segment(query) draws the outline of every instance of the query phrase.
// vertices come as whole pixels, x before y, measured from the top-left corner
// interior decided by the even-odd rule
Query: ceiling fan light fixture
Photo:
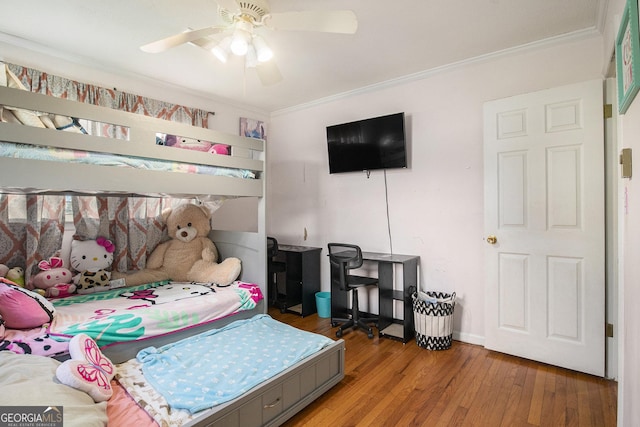
[[[211,53],[219,60],[223,63],[226,63],[228,59],[228,54],[231,42],[231,37],[225,37],[222,41],[211,49]]]
[[[246,55],[252,36],[252,27],[250,23],[245,21],[239,21],[236,25],[236,27],[232,36],[232,40],[230,45],[230,49],[233,54],[240,56]]]
[[[267,44],[262,37],[256,35],[253,38],[253,46],[255,49],[258,62],[266,62],[273,58],[273,52]]]
[[[256,54],[256,50],[254,45],[250,45],[248,49],[248,51],[245,57],[245,67],[250,68],[255,68],[258,64],[258,59]]]

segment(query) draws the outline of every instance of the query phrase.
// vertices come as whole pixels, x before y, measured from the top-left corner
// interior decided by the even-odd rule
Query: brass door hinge
[[[604,107],[604,117],[605,119],[612,118],[613,111],[612,108],[612,104],[605,104]]]
[[[619,158],[619,162],[622,166],[621,167],[621,178],[632,178],[632,148],[622,148]]]

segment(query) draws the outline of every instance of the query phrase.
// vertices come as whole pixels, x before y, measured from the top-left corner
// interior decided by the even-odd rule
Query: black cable
[[[389,206],[388,197],[388,191],[387,180],[386,169],[384,169],[384,179],[385,193],[386,213],[387,217],[388,233],[390,248],[390,253],[393,254],[392,242],[392,238],[390,224]]]

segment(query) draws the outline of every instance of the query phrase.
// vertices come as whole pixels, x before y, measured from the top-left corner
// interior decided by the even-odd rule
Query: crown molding
[[[428,78],[455,70],[505,57],[518,55],[567,43],[601,36],[600,29],[600,19],[598,19],[598,26],[541,40],[475,57],[463,60],[426,70],[377,83],[327,97],[272,112],[271,117],[283,115],[340,100],[354,96],[373,92],[392,87]]]
[[[32,54],[41,55],[70,64],[82,67],[118,77],[124,80],[129,86],[133,88],[141,84],[160,90],[169,90],[178,94],[185,95],[198,100],[199,105],[190,105],[194,107],[203,108],[212,102],[219,103],[229,107],[268,116],[268,112],[251,105],[237,102],[223,97],[204,96],[200,92],[161,80],[117,69],[85,56],[70,54],[66,52],[62,52],[52,47],[44,45],[5,33],[0,31],[0,44],[4,43],[21,51],[25,51]],[[12,63],[19,65],[40,69],[44,66],[41,58],[36,61],[32,60],[27,63],[22,60],[17,60],[4,52],[0,51],[0,61]],[[88,82],[101,85],[105,83]],[[78,81],[79,77],[70,77]],[[126,90],[136,94],[135,90]]]

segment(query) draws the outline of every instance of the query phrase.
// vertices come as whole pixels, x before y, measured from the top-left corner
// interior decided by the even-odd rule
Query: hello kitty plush
[[[66,297],[76,292],[76,285],[72,283],[72,275],[71,271],[64,267],[62,259],[54,256],[47,260],[43,260],[37,265],[42,271],[36,274],[32,279],[32,284],[38,291],[42,291],[45,297]]]
[[[113,254],[115,247],[111,241],[103,237],[99,237],[95,240],[89,240],[83,241],[73,240],[71,247],[70,262],[73,269],[78,272],[73,278],[73,282],[77,285],[77,294],[87,294],[110,289],[110,284],[111,272],[107,271],[113,261]]]

